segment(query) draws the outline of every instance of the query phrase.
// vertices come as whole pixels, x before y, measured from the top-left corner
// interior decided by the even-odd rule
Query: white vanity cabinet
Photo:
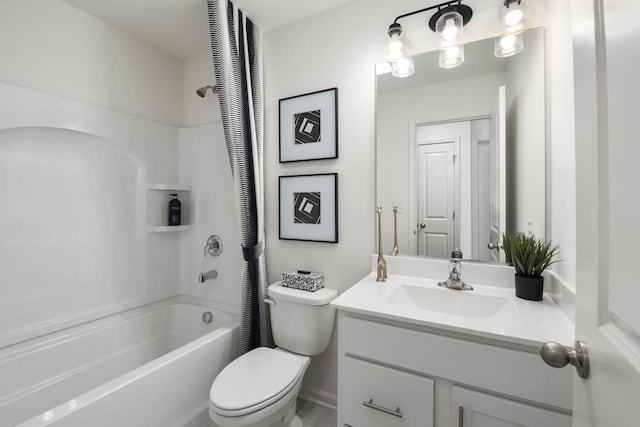
[[[569,415],[523,403],[481,392],[471,390],[456,386],[452,386],[452,412],[453,426],[478,427],[520,427],[524,426],[531,427],[571,427],[572,421]]]
[[[430,427],[496,427],[519,426],[544,427],[571,427],[572,371],[568,369],[552,369],[543,363],[535,347],[490,340],[463,333],[432,328],[339,310],[338,426],[367,427],[385,426]]]
[[[366,361],[345,356],[340,362],[342,375],[341,382],[343,384],[342,395],[340,399],[341,416],[344,425],[355,427],[359,426],[376,427],[403,426],[417,426],[432,427],[434,411],[434,381],[428,378]]]

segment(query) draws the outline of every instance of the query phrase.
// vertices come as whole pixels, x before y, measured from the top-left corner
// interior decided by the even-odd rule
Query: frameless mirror
[[[393,248],[393,206],[398,207],[397,222],[399,254],[448,257],[454,248],[460,248],[465,258],[486,261],[504,261],[500,245],[503,232],[519,231],[532,232],[539,237],[545,237],[545,212],[546,208],[544,35],[542,28],[528,30],[524,36],[524,50],[511,58],[496,58],[493,53],[495,40],[489,39],[465,44],[465,62],[455,69],[439,69],[437,51],[415,55],[415,75],[400,79],[386,73],[377,75],[376,128],[377,160],[377,205],[384,209],[383,233],[385,255]]]

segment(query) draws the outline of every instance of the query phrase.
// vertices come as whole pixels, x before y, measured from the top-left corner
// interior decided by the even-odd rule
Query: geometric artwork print
[[[320,142],[321,140],[320,128],[321,110],[312,111],[294,114],[294,144],[296,145]]]
[[[309,224],[321,224],[320,208],[321,206],[321,192],[304,192],[300,193],[294,192],[294,223]]]

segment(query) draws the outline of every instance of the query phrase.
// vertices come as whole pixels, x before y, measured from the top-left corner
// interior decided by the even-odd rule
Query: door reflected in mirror
[[[377,147],[377,204],[390,213],[393,206],[398,206],[398,245],[400,254],[442,257],[448,257],[454,248],[461,248],[465,258],[486,261],[505,261],[500,249],[502,233],[506,231],[532,232],[539,237],[545,237],[545,214],[546,210],[544,37],[542,28],[526,31],[524,38],[525,48],[520,54],[507,58],[494,58],[493,53],[493,38],[467,44],[465,63],[459,67],[445,70],[438,67],[438,52],[429,52],[415,56],[415,75],[402,79],[394,78],[389,73],[377,75],[376,135]],[[384,250],[388,254],[393,245],[393,217],[387,214],[383,224]]]

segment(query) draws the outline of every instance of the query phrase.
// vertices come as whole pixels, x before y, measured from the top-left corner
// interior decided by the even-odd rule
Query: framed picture
[[[288,162],[338,158],[338,143],[337,102],[338,92],[337,88],[333,88],[303,95],[280,99],[279,104],[279,121],[280,163]]]
[[[279,238],[285,240],[296,240],[320,242],[338,243],[338,209],[337,186],[337,173],[322,174],[283,176],[279,176]]]

